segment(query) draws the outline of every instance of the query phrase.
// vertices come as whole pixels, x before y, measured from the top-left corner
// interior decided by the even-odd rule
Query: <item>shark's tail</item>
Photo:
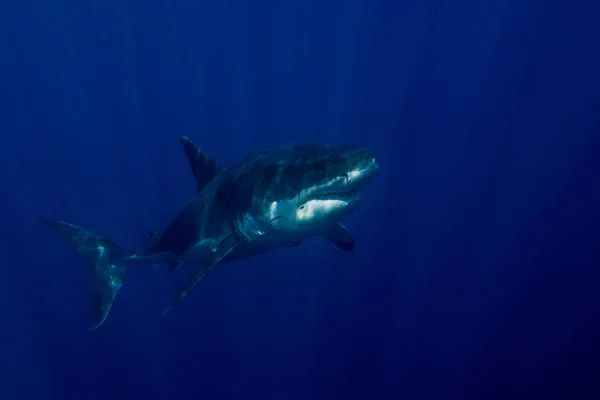
[[[84,228],[61,221],[42,217],[37,218],[49,229],[57,233],[74,247],[89,265],[92,276],[92,319],[93,325],[91,330],[98,328],[105,320],[110,310],[116,295],[123,284],[126,266],[116,264],[130,253],[120,247],[110,240]]]

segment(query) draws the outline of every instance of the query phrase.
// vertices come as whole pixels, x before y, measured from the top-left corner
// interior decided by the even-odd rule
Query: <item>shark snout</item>
[[[359,162],[357,162],[354,168],[348,172],[348,184],[358,189],[372,179],[379,167],[379,163],[376,155],[372,152],[363,149]]]
[[[369,157],[367,159],[366,167],[364,168],[364,172],[371,175],[372,176],[377,171],[379,167],[379,163],[377,158],[375,154],[371,153]]]

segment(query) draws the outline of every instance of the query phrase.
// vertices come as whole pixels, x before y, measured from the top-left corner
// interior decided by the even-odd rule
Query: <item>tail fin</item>
[[[105,320],[110,310],[116,295],[123,284],[126,266],[113,263],[130,254],[114,242],[84,228],[61,221],[42,217],[37,219],[44,224],[48,229],[55,232],[73,246],[89,265],[92,276],[92,319],[93,325],[91,330],[98,328]]]

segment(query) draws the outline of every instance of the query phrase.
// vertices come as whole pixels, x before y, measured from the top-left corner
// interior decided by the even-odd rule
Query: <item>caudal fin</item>
[[[123,284],[126,267],[115,263],[130,254],[110,240],[84,228],[61,221],[42,217],[37,219],[44,224],[48,229],[55,232],[73,246],[89,265],[92,278],[92,319],[93,325],[91,330],[98,328],[105,320],[110,310],[116,295]]]

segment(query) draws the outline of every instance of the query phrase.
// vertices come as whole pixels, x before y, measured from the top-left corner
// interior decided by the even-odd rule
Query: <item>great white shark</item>
[[[355,243],[352,233],[339,221],[358,205],[361,189],[372,179],[378,168],[377,156],[370,150],[354,146],[327,144],[295,144],[269,148],[248,155],[238,162],[222,167],[186,137],[180,137],[181,142],[197,184],[197,195],[161,231],[149,231],[149,241],[136,251],[127,251],[109,239],[82,227],[54,219],[38,217],[43,224],[73,245],[88,264],[92,275],[92,331],[103,324],[108,315],[116,295],[123,284],[128,267],[135,264],[169,264],[169,274],[182,264],[198,264],[202,266],[164,312],[163,316],[180,302],[207,272],[217,265],[246,258],[284,247],[294,247],[311,238],[321,236],[346,251],[353,251]]]

